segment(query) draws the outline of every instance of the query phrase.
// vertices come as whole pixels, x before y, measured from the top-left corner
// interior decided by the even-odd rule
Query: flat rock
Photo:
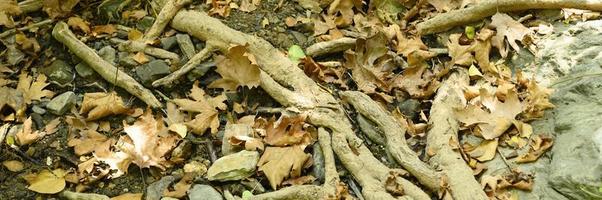
[[[46,75],[49,79],[49,80],[54,81],[62,85],[69,83],[73,80],[73,73],[72,68],[69,64],[62,60],[56,59],[58,60],[53,61],[50,65],[42,69],[39,71]]]
[[[76,73],[81,77],[86,79],[94,76],[96,72],[85,63],[83,61],[75,66]]]
[[[222,196],[219,192],[209,185],[195,184],[188,191],[188,198],[191,200],[223,200]]]
[[[46,106],[49,112],[50,112],[57,115],[61,115],[63,114],[76,104],[77,97],[73,92],[69,91],[68,91],[53,98]]]
[[[207,174],[207,178],[211,181],[223,181],[240,180],[246,178],[250,176],[255,172],[257,163],[259,159],[259,153],[255,151],[249,151],[243,150],[243,151],[225,156],[218,159],[212,164],[208,170]]]
[[[143,85],[149,86],[152,82],[153,81],[158,79],[170,73],[170,70],[168,65],[165,61],[161,60],[153,60],[146,64],[137,68],[136,69],[136,73]]]
[[[181,51],[183,52],[188,59],[190,59],[196,54],[194,45],[189,35],[187,34],[176,34],[176,39]]]
[[[169,50],[174,47],[177,43],[177,41],[175,36],[173,36],[169,37],[160,39],[160,41],[162,49],[167,50]]]

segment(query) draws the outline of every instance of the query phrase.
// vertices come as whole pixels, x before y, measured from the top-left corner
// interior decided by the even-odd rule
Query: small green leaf
[[[247,190],[246,190],[244,191],[243,191],[242,195],[242,199],[245,200],[247,200],[253,197],[253,196],[252,192],[251,192]]]
[[[305,57],[305,56],[304,52],[300,46],[296,45],[292,45],[288,50],[288,56],[293,62],[298,63],[300,59]]]
[[[7,136],[6,139],[6,143],[10,146],[15,144],[15,138],[12,136]]]
[[[472,39],[470,40],[474,39],[475,35],[475,27],[473,26],[466,26],[465,29],[465,33],[468,39]]]

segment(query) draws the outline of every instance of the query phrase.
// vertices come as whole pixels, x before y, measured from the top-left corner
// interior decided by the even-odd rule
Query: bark
[[[144,36],[143,35],[142,41],[146,42],[150,42],[154,40],[162,33],[164,29],[179,10],[186,5],[191,3],[193,0],[170,0],[164,4],[155,21]]]
[[[78,39],[76,37],[71,31],[65,22],[58,22],[55,26],[52,32],[53,37],[58,41],[62,43],[69,48],[70,51],[81,59],[106,80],[111,83],[126,90],[131,94],[137,97],[143,101],[149,106],[157,108],[161,107],[161,103],[156,98],[151,91],[145,88],[133,78],[121,71],[111,64],[100,57],[94,50],[90,48],[84,43]]]
[[[498,12],[508,12],[535,9],[551,9],[570,8],[599,11],[602,10],[602,0],[493,0],[489,1],[484,1],[470,7],[451,11],[446,13],[439,14],[432,18],[424,22],[418,24],[417,27],[419,34],[426,35],[445,31],[454,27],[477,21],[490,16]]]
[[[209,42],[207,42],[207,46],[202,50],[200,52],[196,54],[185,64],[181,68],[166,76],[153,82],[151,86],[156,87],[170,84],[193,69],[199,64],[208,58],[213,52],[215,47]]]
[[[344,37],[345,38],[341,38],[329,41],[322,42],[316,43],[310,46],[306,49],[306,54],[311,57],[315,57],[328,54],[334,53],[341,52],[354,47],[356,42],[356,39],[352,38],[348,38]]]

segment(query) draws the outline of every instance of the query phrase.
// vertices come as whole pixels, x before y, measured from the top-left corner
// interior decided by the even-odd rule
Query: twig
[[[170,0],[165,3],[161,10],[152,26],[148,29],[147,33],[143,36],[142,41],[146,43],[151,42],[157,38],[160,35],[171,20],[182,7],[192,2],[192,0]]]
[[[156,98],[151,91],[145,88],[133,78],[121,71],[111,64],[100,57],[96,52],[81,41],[73,34],[65,22],[58,22],[55,26],[52,32],[53,37],[58,41],[62,43],[70,49],[70,51],[79,57],[102,77],[109,82],[128,91],[131,94],[137,97],[143,101],[149,106],[157,108],[161,107],[161,103]]]
[[[333,53],[344,51],[351,48],[355,46],[356,40],[357,39],[344,37],[345,38],[341,38],[329,41],[316,43],[310,46],[306,49],[306,54],[309,56],[314,57],[323,55]]]
[[[0,33],[0,38],[3,38],[10,35],[14,34],[18,31],[23,31],[28,30],[34,28],[40,27],[45,25],[50,24],[54,22],[55,21],[51,19],[47,19],[36,23],[19,28],[13,29],[8,30],[2,33]]]
[[[570,8],[599,11],[602,10],[602,0],[497,0],[493,1],[484,1],[470,7],[451,11],[446,13],[439,14],[432,18],[424,22],[420,23],[416,26],[419,34],[426,35],[448,30],[454,27],[477,21],[492,15],[498,12],[508,12],[535,9],[549,9]]]
[[[199,64],[203,61],[207,59],[215,50],[217,50],[213,44],[210,43],[212,42],[207,42],[205,48],[196,54],[183,66],[181,68],[166,76],[153,82],[151,86],[156,87],[169,84],[176,80],[190,71]]]

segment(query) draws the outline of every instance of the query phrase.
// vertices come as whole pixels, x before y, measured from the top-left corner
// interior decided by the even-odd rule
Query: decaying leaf
[[[5,118],[12,118],[9,116],[15,117],[15,115],[19,118],[23,117],[24,119],[25,109],[26,109],[23,97],[23,93],[19,90],[7,87],[0,87],[0,94],[10,94],[8,95],[0,95],[0,110],[4,110],[6,108],[10,108],[16,113],[10,113],[6,115],[5,117],[3,113],[0,113],[0,120],[8,120]]]
[[[41,48],[36,38],[31,37],[27,37],[25,34],[21,33],[17,33],[16,35],[15,33],[15,43],[19,45],[20,49],[24,50],[28,50],[34,52],[39,52]]]
[[[267,147],[265,151],[260,159],[258,163],[259,170],[264,172],[271,186],[275,191],[280,184],[281,184],[283,180],[289,177],[295,178],[300,177],[302,169],[305,163],[311,156],[304,152],[303,148],[299,146],[290,146],[288,147]]]
[[[266,143],[272,146],[280,146],[299,145],[297,144],[303,145],[303,147],[307,146],[312,141],[310,134],[303,129],[305,119],[304,115],[291,116],[293,117],[285,116],[281,116],[279,120],[275,121],[273,118],[265,125],[266,135],[264,139]]]
[[[548,149],[552,147],[553,143],[553,138],[552,138],[548,136],[541,135],[537,135],[532,138],[531,137],[531,142],[529,151],[525,154],[518,157],[516,161],[518,163],[524,163],[533,162],[535,161],[545,153]]]
[[[191,173],[187,173],[173,186],[173,190],[165,189],[164,193],[163,191],[163,196],[176,198],[180,199],[186,196],[187,192],[193,183],[194,177],[195,179],[195,175]]]
[[[17,89],[21,91],[23,95],[23,99],[26,104],[31,104],[35,100],[40,100],[45,97],[49,98],[53,96],[54,92],[47,90],[43,89],[50,84],[46,83],[47,77],[40,73],[34,82],[32,76],[28,76],[26,72],[24,72],[19,75],[19,81],[17,87]]]
[[[40,172],[36,174],[30,174],[23,177],[29,184],[28,189],[38,193],[45,194],[55,194],[61,191],[65,188],[66,184],[64,177],[67,173],[64,169],[57,169],[50,171],[45,169]]]
[[[0,26],[4,26],[8,28],[13,28],[15,25],[12,16],[18,15],[22,12],[18,5],[16,0],[0,0]]]
[[[121,97],[115,92],[105,93],[99,92],[97,93],[88,93],[84,94],[83,101],[80,110],[80,114],[87,114],[86,120],[90,121],[102,118],[107,116],[114,115],[123,114],[128,113],[130,109],[125,105]]]
[[[2,164],[5,168],[12,172],[18,172],[22,170],[23,170],[24,166],[25,165],[21,162],[16,160],[5,160],[7,161],[3,161]]]
[[[125,11],[122,13],[122,17],[126,19],[133,18],[131,19],[139,20],[148,15],[147,11],[142,9],[138,9],[140,10],[131,10]]]
[[[82,18],[78,17],[70,17],[67,22],[69,26],[74,28],[74,29],[83,31],[85,33],[89,33],[91,30],[89,26],[89,23],[83,20]]]
[[[65,16],[67,16],[77,4],[78,4],[79,0],[43,0],[43,9],[51,18],[55,18]]]
[[[539,85],[534,80],[530,80],[527,85],[527,89],[528,95],[524,100],[525,104],[525,110],[522,116],[527,120],[531,120],[543,117],[545,110],[556,107],[548,100],[553,90]]]
[[[508,15],[503,13],[496,13],[492,18],[491,26],[496,28],[496,35],[492,39],[492,45],[498,49],[502,57],[507,57],[508,51],[504,42],[504,38],[506,38],[511,47],[517,51],[521,50],[516,41],[522,41],[525,36],[529,36],[533,34],[533,31],[518,22]]]
[[[259,86],[259,77],[260,71],[259,67],[256,63],[254,56],[248,52],[245,46],[238,45],[230,48],[226,56],[218,56],[216,59],[217,72],[222,76],[222,78],[211,83],[208,87],[211,88],[222,88],[227,91],[231,91],[236,90],[237,87],[244,86],[251,88]]]
[[[31,116],[24,121],[23,126],[15,135],[18,143],[21,145],[25,145],[30,144],[47,135],[53,134],[58,130],[56,129],[60,122],[60,118],[57,118],[49,122],[44,128],[44,130],[33,131],[32,128],[32,121]]]
[[[366,39],[358,39],[356,43],[355,51],[349,51],[345,53],[346,67],[352,70],[352,79],[356,82],[358,89],[359,89],[367,93],[376,93],[377,88],[382,91],[389,91],[390,87],[388,82],[391,77],[392,71],[396,66],[392,64],[391,57],[387,54],[388,50],[386,45],[387,39],[385,35],[380,33]]]
[[[188,96],[192,99],[174,99],[173,102],[181,108],[178,109],[192,113],[198,113],[193,120],[186,123],[187,126],[191,129],[193,133],[199,134],[203,134],[206,130],[210,128],[212,134],[216,134],[219,126],[219,114],[217,109],[224,110],[228,107],[223,103],[226,99],[226,95],[222,95],[215,97],[205,97],[205,93],[202,89],[198,87],[198,81],[193,86],[189,95]]]

